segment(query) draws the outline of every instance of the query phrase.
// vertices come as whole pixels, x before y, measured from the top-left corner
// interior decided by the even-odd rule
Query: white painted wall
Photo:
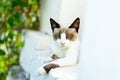
[[[61,24],[65,25],[63,26],[68,26],[78,17],[80,17],[81,18],[83,14],[83,0],[61,0],[61,5],[60,18],[59,20]]]
[[[40,22],[40,31],[43,32],[48,32],[46,33],[51,34],[51,29],[49,19],[52,18],[61,24],[61,25],[68,26],[78,17],[82,17],[83,11],[83,0],[41,0],[41,7]]]
[[[43,32],[51,34],[51,33],[50,20],[49,22],[50,18],[56,19],[54,20],[58,21],[59,20],[60,12],[61,0],[41,0],[41,3],[40,8],[41,6],[40,10],[41,14],[40,12],[40,31]]]
[[[81,27],[80,42],[81,40],[80,55],[80,73],[79,80],[120,80],[120,0],[85,0],[85,14],[83,18],[83,24]]]

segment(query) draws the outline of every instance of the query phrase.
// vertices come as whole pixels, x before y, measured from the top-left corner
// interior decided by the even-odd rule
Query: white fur
[[[54,60],[50,57],[47,58],[43,60],[45,61],[42,62],[47,63],[48,63]]]
[[[53,41],[53,46],[52,44],[53,49],[52,47],[53,53],[54,54],[58,55],[58,57],[62,57],[61,58],[51,62],[50,63],[58,64],[60,66],[68,66],[76,64],[78,57],[78,52],[79,44],[79,40],[78,39],[75,41],[71,41],[63,37],[67,36],[63,33],[62,35],[61,33],[61,39],[59,39],[55,41]],[[61,41],[65,42],[65,46],[63,48],[60,43],[63,42]]]
[[[48,61],[46,61],[50,64],[51,63],[57,64],[61,67],[67,66],[71,66],[77,64],[78,54],[79,42],[78,37],[75,41],[71,41],[67,39],[66,38],[66,34],[64,33],[61,34],[61,39],[53,40],[52,45],[52,53],[58,55],[56,56],[61,57],[59,59],[51,61],[52,62]],[[43,66],[39,69],[40,73],[44,73]],[[65,43],[63,47],[61,44],[61,43]],[[49,61],[49,58],[48,59]]]
[[[46,74],[46,72],[43,67],[40,67],[38,71],[39,71],[38,74],[41,75]]]

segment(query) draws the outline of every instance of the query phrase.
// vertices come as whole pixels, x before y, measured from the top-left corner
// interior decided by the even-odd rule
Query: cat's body
[[[73,65],[77,63],[78,55],[79,42],[78,38],[76,41],[70,43],[69,47],[68,48],[60,47],[57,45],[55,41],[53,41],[52,50],[52,55],[54,55],[58,56],[58,60],[54,60],[54,61],[50,63],[55,63],[60,65],[61,66],[68,66]]]
[[[50,19],[51,26],[53,33],[52,49],[52,54],[44,61],[45,63],[41,68],[40,66],[39,73],[42,74],[49,73],[50,70],[54,68],[59,67],[71,66],[77,64],[78,57],[79,51],[79,44],[78,33],[80,20],[78,17],[72,24],[72,25],[67,28],[62,27],[56,22],[52,19]]]

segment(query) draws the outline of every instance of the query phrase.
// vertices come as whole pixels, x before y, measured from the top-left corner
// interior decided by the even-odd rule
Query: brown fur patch
[[[71,41],[75,41],[77,38],[78,34],[74,28],[55,28],[53,35],[54,40],[59,39],[60,39],[60,37],[61,33],[65,33],[66,35],[66,39],[69,39]]]
[[[53,59],[59,59],[59,57],[55,54],[54,54],[50,57]]]
[[[49,64],[45,66],[44,67],[45,71],[46,69],[46,73],[49,73],[50,70],[54,68],[59,67],[59,65],[55,64]]]

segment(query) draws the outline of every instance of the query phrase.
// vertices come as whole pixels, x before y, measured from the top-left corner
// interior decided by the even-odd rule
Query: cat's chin
[[[59,46],[64,49],[69,47],[67,46]]]

